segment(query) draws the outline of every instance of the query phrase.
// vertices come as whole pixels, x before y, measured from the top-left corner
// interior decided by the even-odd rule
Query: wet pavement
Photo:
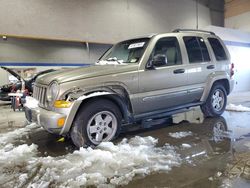
[[[141,128],[140,125],[135,125],[125,132],[124,132],[113,142],[118,143],[124,138],[131,138],[137,135],[142,137],[151,136],[158,139],[157,146],[162,147],[167,143],[174,146],[176,153],[180,154],[181,162],[180,166],[174,167],[169,172],[154,172],[143,177],[138,175],[127,185],[123,187],[197,187],[210,187],[250,187],[250,112],[225,112],[222,117],[214,118],[204,118],[199,108],[193,108],[188,111],[183,113],[177,114],[167,119],[165,123],[148,128]],[[40,128],[36,128],[28,135],[21,139],[21,144],[25,143],[29,144],[33,143],[37,145],[41,156],[61,156],[72,152],[76,149],[69,139],[59,141],[60,137],[48,133]],[[181,138],[174,138],[168,133],[186,132],[190,131],[192,135]],[[7,127],[6,131],[17,127],[13,125],[11,127]],[[20,144],[18,141],[16,144]]]

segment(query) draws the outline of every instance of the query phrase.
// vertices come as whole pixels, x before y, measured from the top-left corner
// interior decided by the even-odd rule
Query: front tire
[[[205,103],[201,105],[201,109],[205,117],[215,117],[219,116],[224,112],[227,102],[227,94],[225,89],[223,85],[219,84],[215,84],[212,88],[208,97]]]
[[[122,117],[119,108],[111,101],[104,99],[97,99],[91,101],[87,103],[81,108],[76,117],[73,123],[70,135],[73,142],[77,147],[81,147],[94,145],[95,146],[99,144],[104,141],[110,141],[117,137],[120,131]]]

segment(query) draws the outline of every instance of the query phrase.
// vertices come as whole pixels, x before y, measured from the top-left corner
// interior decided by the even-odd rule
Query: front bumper
[[[79,101],[77,100],[72,103],[71,107],[67,108],[53,108],[53,110],[47,110],[43,108],[39,107],[39,103],[35,98],[28,96],[26,96],[26,102],[24,105],[25,114],[26,118],[29,122],[34,122],[41,126],[46,130],[51,133],[62,135],[67,135],[70,130],[71,127],[76,113],[81,103],[80,99]],[[59,119],[60,120],[64,118],[64,124],[59,123]]]
[[[67,119],[65,114],[63,114],[47,110],[39,107],[31,108],[25,106],[25,113],[26,119],[30,122],[34,122],[41,126],[46,130],[51,133],[56,134],[61,134],[62,127],[58,127],[57,124],[58,119],[63,118]]]

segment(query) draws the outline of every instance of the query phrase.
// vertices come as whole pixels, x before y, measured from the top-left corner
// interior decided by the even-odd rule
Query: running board
[[[191,103],[184,105],[172,108],[170,108],[163,110],[155,111],[142,114],[136,115],[134,117],[134,122],[147,119],[158,119],[173,115],[173,114],[180,113],[187,111],[188,108],[201,105],[204,102],[199,102],[195,103]]]

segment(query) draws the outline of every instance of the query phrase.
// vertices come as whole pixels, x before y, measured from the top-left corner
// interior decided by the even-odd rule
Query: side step
[[[156,111],[152,112],[148,112],[148,113],[141,114],[134,116],[134,121],[137,121],[147,119],[158,119],[173,115],[174,114],[184,112],[186,111],[191,107],[197,106],[202,104],[202,102],[198,102],[196,103],[192,103],[176,107],[163,110]]]

